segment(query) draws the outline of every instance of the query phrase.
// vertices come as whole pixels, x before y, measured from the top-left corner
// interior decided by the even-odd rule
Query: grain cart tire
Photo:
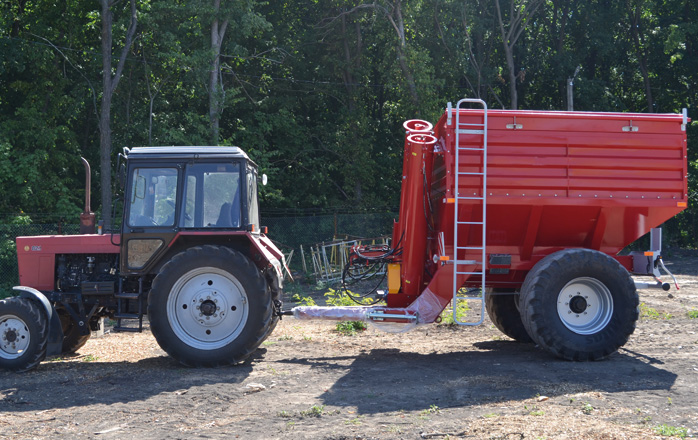
[[[62,347],[62,353],[74,353],[84,346],[90,338],[91,334],[83,335],[80,332],[79,326],[66,310],[57,310],[64,336]]]
[[[525,328],[536,344],[555,355],[567,360],[588,361],[601,359],[613,353],[627,342],[635,327],[638,316],[638,296],[633,282],[628,272],[614,259],[600,252],[586,249],[568,249],[549,255],[536,264],[527,276],[522,287],[519,306]]]
[[[269,333],[273,311],[270,292],[261,274],[254,264],[245,255],[226,247],[208,245],[191,248],[176,255],[162,267],[161,271],[154,279],[148,302],[148,312],[152,333],[163,350],[184,365],[198,367],[211,367],[235,364],[243,361],[261,344]]]
[[[534,342],[528,334],[523,324],[522,319],[517,306],[519,295],[514,293],[509,290],[499,289],[493,289],[491,293],[486,294],[485,302],[488,315],[493,324],[505,335],[519,342],[528,343]]]
[[[47,318],[42,306],[29,299],[18,297],[13,297],[0,300],[0,368],[18,372],[27,371],[37,366],[46,356],[48,329]]]

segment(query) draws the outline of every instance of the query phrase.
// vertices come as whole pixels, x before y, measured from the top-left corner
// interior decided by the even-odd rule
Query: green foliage
[[[359,321],[342,321],[337,323],[335,328],[336,332],[345,336],[355,336],[359,332],[366,331],[367,327],[366,323]]]
[[[419,117],[435,122],[446,103],[466,96],[483,98],[494,108],[510,106],[510,82],[494,2],[426,1],[365,3],[309,2],[224,2],[217,13],[209,0],[179,1],[153,0],[138,3],[138,36],[127,57],[123,77],[112,102],[113,160],[124,145],[205,145],[211,141],[209,79],[212,59],[211,26],[215,19],[229,24],[221,48],[222,90],[213,96],[221,101],[219,144],[242,146],[270,179],[270,184],[259,189],[264,220],[311,212],[394,212],[399,202],[404,120]],[[75,219],[84,199],[81,154],[93,164],[93,207],[99,206],[98,101],[101,96],[101,12],[95,2],[79,1],[53,4],[38,2],[10,2],[0,15],[0,213],[54,214]],[[696,120],[698,68],[698,5],[688,0],[665,2],[545,2],[527,22],[512,50],[518,72],[516,84],[520,109],[566,110],[566,82],[580,66],[574,85],[575,110],[676,112],[688,106],[689,116]],[[666,236],[676,245],[698,247],[698,123],[688,125],[689,209],[665,224]],[[315,228],[301,221],[273,229],[281,243],[313,243],[331,237],[335,231],[334,221],[323,219]],[[128,23],[128,2],[114,2],[114,47],[121,47]],[[392,214],[374,219],[371,230],[390,228]]]
[[[313,298],[309,296],[304,296],[300,293],[296,293],[292,295],[291,300],[292,301],[299,304],[299,305],[306,306],[315,306],[317,305]]]
[[[453,315],[453,309],[452,304],[443,310],[440,316],[441,320],[439,325],[456,325]],[[456,312],[459,320],[463,321],[466,313],[471,309],[469,305],[467,300],[459,300],[457,306]]]
[[[357,304],[341,291],[330,288],[324,294],[327,304],[331,306],[357,306]],[[347,336],[353,336],[360,332],[365,331],[367,327],[366,323],[361,321],[341,321],[336,324],[335,331],[340,334]],[[370,299],[364,299],[364,302],[370,303]]]
[[[670,319],[674,316],[668,313],[663,313],[659,312],[655,309],[648,306],[644,303],[640,303],[640,318],[654,319],[659,320],[659,319],[666,320]]]
[[[690,319],[698,319],[698,310],[693,309],[688,311],[687,310],[687,314]]]
[[[300,413],[301,417],[321,417],[323,414],[325,406],[323,405],[313,405],[313,406],[306,410],[301,411]]]
[[[688,434],[687,428],[681,427],[677,427],[664,424],[655,427],[654,429],[657,434],[663,436],[673,437],[686,438]]]
[[[343,290],[336,290],[329,287],[324,294],[325,300],[328,305],[335,306],[357,306],[357,303],[352,300],[348,295],[343,293]],[[360,300],[361,303],[369,305],[373,302],[371,298],[365,298],[362,300]],[[351,291],[348,292],[351,294]]]

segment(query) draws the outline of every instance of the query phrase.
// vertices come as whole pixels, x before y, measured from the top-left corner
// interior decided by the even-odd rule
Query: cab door
[[[181,166],[177,164],[162,164],[134,163],[129,166],[128,185],[125,196],[121,251],[121,274],[142,274],[148,271],[174,238],[178,230],[176,220],[179,214],[178,196],[181,191]]]

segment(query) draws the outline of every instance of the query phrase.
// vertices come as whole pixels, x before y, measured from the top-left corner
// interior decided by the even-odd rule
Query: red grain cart
[[[445,307],[453,300],[454,319],[461,324],[476,325],[483,321],[483,312],[475,322],[466,322],[457,314],[458,302],[477,297],[497,327],[507,335],[522,342],[534,342],[563,359],[590,360],[606,357],[628,341],[638,318],[638,287],[670,287],[659,279],[661,241],[660,231],[654,229],[687,207],[686,114],[650,114],[488,110],[482,100],[461,100],[454,109],[450,105],[436,125],[416,120],[405,122],[406,131],[399,221],[394,226],[391,248],[357,247],[344,274],[349,279],[370,272],[369,268],[386,263],[388,278],[387,307],[327,309],[296,307],[295,316],[307,318],[364,319],[375,322],[403,323],[403,327],[436,321]],[[653,229],[652,250],[623,256],[617,255],[623,248]],[[657,284],[635,283],[630,273],[655,276]]]

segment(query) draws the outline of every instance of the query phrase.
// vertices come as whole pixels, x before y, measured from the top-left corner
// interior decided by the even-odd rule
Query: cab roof
[[[202,159],[206,158],[227,159],[239,159],[250,160],[245,152],[238,147],[222,146],[159,146],[157,147],[135,147],[130,149],[124,148],[124,155],[130,159],[153,159],[157,158],[170,159]]]

